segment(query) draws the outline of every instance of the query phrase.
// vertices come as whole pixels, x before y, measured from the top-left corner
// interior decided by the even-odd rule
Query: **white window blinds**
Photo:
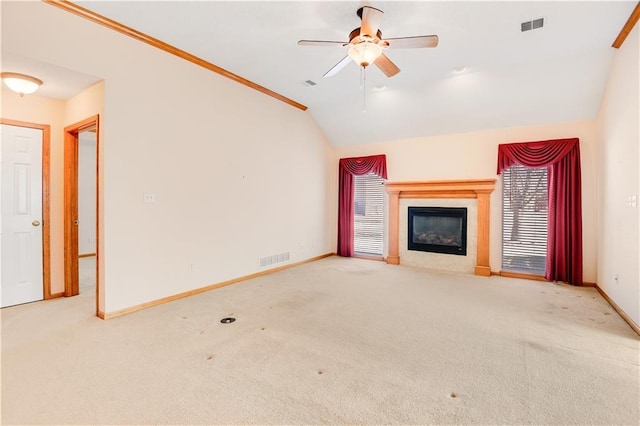
[[[514,165],[502,173],[503,179],[503,231],[502,270],[537,275],[545,275],[545,270],[547,243],[547,197],[548,177],[547,168],[530,168],[519,165]]]
[[[383,197],[384,191],[383,182],[382,178],[373,173],[354,177],[354,254],[382,256],[383,254],[384,199]]]

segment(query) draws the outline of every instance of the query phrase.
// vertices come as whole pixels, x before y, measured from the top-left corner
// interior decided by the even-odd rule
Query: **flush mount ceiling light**
[[[34,77],[27,75],[18,73],[6,72],[1,72],[0,76],[9,89],[21,95],[34,93],[43,83],[42,81]]]
[[[467,66],[461,65],[460,65],[453,68],[452,71],[457,74],[460,74],[468,70]]]

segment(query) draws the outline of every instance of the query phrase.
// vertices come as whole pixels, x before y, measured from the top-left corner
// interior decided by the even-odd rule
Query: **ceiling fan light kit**
[[[43,83],[40,79],[24,74],[8,72],[1,72],[0,77],[9,89],[23,96],[26,94],[33,94]]]
[[[353,61],[359,65],[364,68],[375,62],[382,53],[382,48],[379,44],[367,41],[365,41],[351,46],[348,51],[348,55]]]

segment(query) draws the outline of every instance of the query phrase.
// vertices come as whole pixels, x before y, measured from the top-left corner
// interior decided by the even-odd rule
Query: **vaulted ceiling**
[[[488,129],[562,122],[596,118],[614,51],[611,45],[637,3],[628,1],[544,2],[381,1],[377,2],[273,1],[79,1],[79,5],[186,51],[304,105],[333,145],[340,146]],[[438,34],[438,48],[412,49],[390,49],[385,52],[403,71],[389,79],[373,66],[366,69],[364,90],[361,86],[361,71],[354,62],[333,77],[323,79],[323,74],[346,55],[347,46],[312,47],[296,45],[302,39],[348,41],[349,32],[361,24],[355,11],[364,3],[385,11],[380,26],[384,38]],[[73,80],[87,86],[91,77],[63,73],[58,69],[41,63],[41,78],[49,83],[59,82],[57,91],[43,89],[40,95],[65,98],[73,91]],[[22,68],[38,67],[37,60],[3,53],[3,68],[22,61]],[[521,22],[544,18],[544,28],[521,33]],[[452,70],[457,67],[467,67],[461,73]],[[315,82],[313,87],[304,83],[308,80]]]

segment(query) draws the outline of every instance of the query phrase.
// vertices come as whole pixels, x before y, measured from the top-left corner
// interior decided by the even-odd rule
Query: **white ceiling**
[[[34,76],[43,81],[43,85],[38,89],[37,95],[44,97],[58,99],[68,99],[86,89],[101,80],[100,78],[33,59],[3,51],[2,54],[2,71],[15,72]]]
[[[452,1],[442,2],[270,1],[249,2],[245,1],[79,1],[80,5],[182,49],[305,105],[332,144],[339,146],[506,127],[552,123],[596,118],[614,50],[610,46],[636,5],[634,1],[610,2],[464,2]],[[441,42],[436,49],[389,49],[386,53],[403,71],[389,80],[375,66],[366,71],[366,114],[364,111],[359,68],[353,63],[334,77],[323,79],[322,75],[346,55],[346,48],[297,46],[296,42],[301,39],[348,41],[349,32],[360,25],[355,11],[364,3],[385,11],[380,27],[384,38],[437,34]],[[520,22],[545,17],[545,28],[524,33],[520,33]],[[451,70],[460,65],[468,66],[468,71],[456,75]],[[302,83],[312,79],[318,85],[309,88]],[[384,91],[373,90],[377,85],[386,85]],[[3,54],[3,69],[7,65]]]

